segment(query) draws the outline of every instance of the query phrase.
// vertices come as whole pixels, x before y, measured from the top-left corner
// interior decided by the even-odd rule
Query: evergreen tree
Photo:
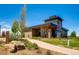
[[[72,37],[76,37],[76,33],[77,32],[73,31],[70,36]]]
[[[18,31],[18,22],[16,21],[14,21],[11,29],[13,33],[19,32]]]

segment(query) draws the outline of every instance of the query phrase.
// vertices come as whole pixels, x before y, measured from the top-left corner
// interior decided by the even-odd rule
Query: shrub
[[[51,51],[49,50],[47,50],[46,55],[51,55]]]
[[[10,41],[15,40],[17,40],[21,38],[21,36],[20,32],[16,32],[18,33],[10,33],[9,38]]]
[[[38,45],[34,43],[33,46],[34,49],[39,49]]]
[[[29,49],[34,48],[35,49],[39,49],[38,45],[34,43],[28,42],[26,40],[25,46]]]
[[[27,47],[29,41],[27,40],[22,40],[20,41],[24,42],[25,47]]]
[[[28,49],[29,49],[33,48],[33,44],[30,42],[29,41],[26,45]]]
[[[1,43],[0,46],[0,47],[4,47]]]

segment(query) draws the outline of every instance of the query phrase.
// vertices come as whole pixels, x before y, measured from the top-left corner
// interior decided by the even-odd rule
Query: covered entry
[[[52,37],[54,37],[55,39],[56,35],[56,31],[54,30],[52,30]]]
[[[42,25],[35,27],[32,28],[32,36],[45,37],[45,38],[48,37],[46,38],[56,37],[55,30],[57,29],[54,27],[50,25],[52,24],[45,24],[43,25]]]
[[[32,29],[32,36],[40,36],[40,29],[39,28],[36,28]]]

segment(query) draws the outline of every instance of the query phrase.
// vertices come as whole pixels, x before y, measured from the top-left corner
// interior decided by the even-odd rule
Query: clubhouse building
[[[25,30],[25,37],[28,37],[32,38],[33,36],[40,37],[52,38],[52,37],[56,38],[54,37],[60,38],[67,37],[68,31],[66,28],[62,27],[62,25],[63,19],[58,16],[52,16],[47,19],[43,21],[46,23],[38,25],[30,27],[26,29]]]

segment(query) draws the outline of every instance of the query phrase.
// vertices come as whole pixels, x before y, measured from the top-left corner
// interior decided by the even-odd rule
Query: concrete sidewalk
[[[39,47],[44,48],[49,50],[58,52],[69,55],[79,55],[79,50],[69,49],[70,48],[61,47],[54,45],[50,44],[37,40],[26,38],[22,38],[25,39],[26,39],[33,43],[36,43]]]

